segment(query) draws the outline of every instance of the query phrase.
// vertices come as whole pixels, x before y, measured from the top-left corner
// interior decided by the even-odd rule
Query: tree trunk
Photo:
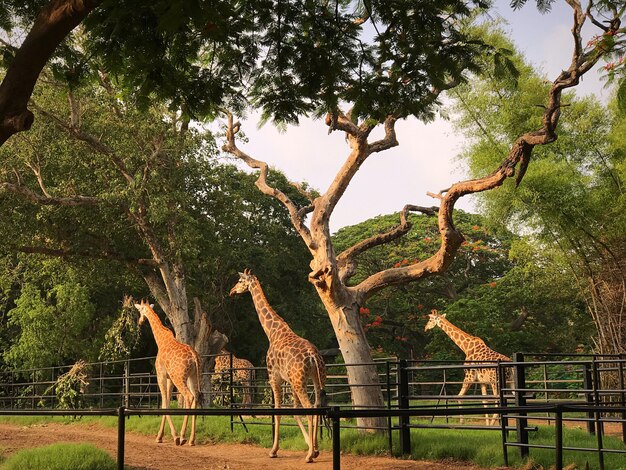
[[[365,364],[347,367],[348,382],[350,387],[352,402],[355,409],[384,408],[384,402],[381,387],[380,389],[377,367],[374,365],[369,345],[359,317],[359,308],[355,301],[348,305],[339,306],[329,298],[327,292],[318,288],[318,292],[327,310],[345,363],[350,364]],[[374,431],[380,430],[374,428],[385,428],[387,424],[385,418],[357,418],[357,426],[370,427]]]

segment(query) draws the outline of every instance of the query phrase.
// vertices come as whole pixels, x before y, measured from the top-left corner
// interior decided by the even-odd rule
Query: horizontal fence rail
[[[116,409],[88,410],[48,410],[36,409],[32,410],[16,409],[0,410],[0,415],[37,416],[118,416],[117,466],[119,470],[124,470],[125,450],[125,418],[132,416],[160,415],[233,416],[253,413],[264,416],[291,416],[316,415],[328,418],[332,424],[332,442],[333,470],[341,469],[341,432],[340,420],[363,417],[404,418],[434,415],[442,415],[444,410],[428,408],[398,409],[355,409],[349,410],[338,407],[285,409],[280,408],[202,409],[127,409],[123,406]],[[555,453],[555,470],[563,470],[563,450],[597,451],[601,457],[606,452],[622,453],[626,454],[626,450],[586,449],[563,446],[562,423],[564,413],[581,411],[604,412],[615,411],[615,407],[598,407],[573,404],[545,404],[536,406],[514,407],[489,407],[488,411],[502,416],[506,413],[536,413],[541,412],[554,414],[555,425],[555,443],[551,446],[529,446],[532,447],[553,449]],[[484,408],[473,407],[462,410],[445,410],[446,413],[476,415],[484,413]],[[519,443],[504,443],[504,464],[508,466],[507,446],[519,446]],[[617,411],[626,411],[626,407],[620,407]]]
[[[342,418],[374,417],[386,418],[386,425],[375,429],[387,431],[389,451],[393,452],[392,434],[398,433],[401,454],[410,453],[411,429],[419,428],[499,431],[502,437],[503,459],[507,465],[509,449],[517,449],[521,457],[528,457],[531,449],[543,447],[532,443],[532,437],[542,422],[553,425],[558,436],[566,422],[582,424],[596,438],[596,447],[589,449],[575,449],[555,442],[554,449],[568,450],[597,452],[600,468],[604,468],[604,454],[624,451],[607,448],[604,443],[605,427],[609,425],[621,428],[621,439],[626,443],[626,356],[573,354],[567,356],[548,354],[516,353],[511,361],[491,362],[429,361],[386,358],[375,362],[378,372],[378,383],[371,386],[381,388],[385,408],[355,409],[351,402],[351,387],[364,384],[348,384],[347,369],[373,364],[327,364],[326,392],[331,405],[326,412],[329,418],[339,412]],[[125,415],[144,414],[186,414],[186,410],[158,410],[160,395],[154,371],[154,357],[87,364],[89,385],[79,391],[80,400],[73,404],[78,410],[49,410],[60,405],[54,388],[57,378],[69,370],[70,366],[0,372],[0,414],[17,414],[21,411],[37,414],[87,414],[83,408],[93,408],[94,413],[116,414],[123,408]],[[203,404],[214,408],[203,408],[188,414],[229,416],[231,431],[235,426],[272,425],[247,416],[261,416],[307,414],[290,408],[286,411],[273,409],[272,393],[267,383],[267,370],[261,366],[248,369],[230,368],[218,374],[211,372],[203,374],[203,394],[210,399]],[[467,370],[493,369],[496,373],[497,381],[495,394],[489,386],[487,395],[481,395],[480,384],[475,384],[465,396],[457,396]],[[239,371],[253,371],[253,381],[242,384],[237,377]],[[289,387],[284,385],[283,395],[286,399],[282,406],[291,407]],[[338,429],[359,428],[357,424],[337,421]],[[465,423],[464,415],[475,419]]]

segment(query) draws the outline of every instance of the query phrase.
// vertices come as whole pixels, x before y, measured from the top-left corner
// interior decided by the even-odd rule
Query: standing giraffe
[[[139,326],[147,318],[151,327],[158,349],[155,366],[158,384],[162,400],[162,409],[168,409],[171,398],[173,385],[184,398],[184,403],[191,408],[196,408],[201,396],[200,389],[200,365],[199,358],[195,350],[189,346],[176,340],[172,331],[164,326],[150,304],[143,301],[139,304],[134,304],[140,313]],[[163,415],[160,427],[156,439],[156,443],[162,443],[165,421],[167,419],[174,440],[177,446],[185,443],[185,438],[188,415],[184,416],[179,438],[170,415]],[[190,446],[195,444],[196,416],[192,415],[191,429],[189,441]]]
[[[275,409],[281,406],[281,387],[284,380],[290,384],[295,408],[303,406],[310,408],[311,404],[307,391],[307,380],[312,379],[315,393],[315,407],[325,406],[326,394],[324,390],[326,371],[324,362],[317,348],[311,343],[295,334],[282,317],[277,314],[268,303],[258,280],[248,269],[239,274],[240,279],[230,292],[231,296],[249,291],[262,326],[270,342],[266,358],[269,382],[273,392]],[[308,433],[299,416],[295,417],[309,448],[305,462],[311,462],[319,455],[317,433],[318,435],[319,416],[308,415]],[[275,416],[275,422],[273,446],[268,456],[276,458],[279,447],[279,438],[280,416]]]
[[[232,354],[233,382],[238,382],[242,387],[243,392],[242,405],[251,405],[254,388],[255,372],[253,364],[249,361],[245,359],[238,358]],[[214,374],[221,378],[223,374],[231,369],[230,353],[223,348],[215,359]]]
[[[429,315],[429,319],[425,327],[425,332],[437,326],[441,328],[450,338],[466,355],[464,365],[470,365],[485,364],[484,360],[495,363],[499,361],[511,361],[510,358],[489,348],[481,338],[469,334],[452,324],[445,318],[446,314],[439,314],[434,308]],[[487,367],[485,368],[474,368],[466,369],[463,384],[458,397],[464,396],[469,388],[474,383],[479,383],[481,387],[481,392],[483,396],[487,396],[487,383],[491,386],[494,396],[498,396],[496,367]],[[486,425],[496,424],[496,414],[492,417],[486,414]],[[510,380],[510,375],[508,367],[507,370],[507,380]],[[459,417],[463,423],[463,416]]]

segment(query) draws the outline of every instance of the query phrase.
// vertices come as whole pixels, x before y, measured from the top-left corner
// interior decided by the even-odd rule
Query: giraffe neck
[[[461,350],[467,355],[471,345],[475,344],[476,340],[482,340],[469,334],[452,324],[446,319],[442,318],[441,320],[440,327]]]
[[[270,342],[270,343],[278,336],[286,331],[292,331],[284,319],[277,314],[269,304],[265,295],[257,278],[249,289],[261,324]]]
[[[168,342],[175,339],[173,334],[171,330],[164,326],[155,312],[151,309],[147,308],[144,315],[146,315],[151,327],[155,341],[159,350]]]

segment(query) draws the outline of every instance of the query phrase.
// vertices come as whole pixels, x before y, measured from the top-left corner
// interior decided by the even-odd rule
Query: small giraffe
[[[311,343],[295,334],[282,317],[277,314],[268,303],[258,280],[248,269],[239,274],[240,279],[230,292],[231,296],[249,291],[262,326],[270,342],[266,358],[269,382],[273,392],[275,409],[281,407],[281,387],[284,380],[290,384],[295,408],[312,406],[306,389],[308,378],[312,380],[315,393],[315,407],[324,406],[326,395],[324,388],[326,377],[325,363],[317,348]],[[320,416],[309,416],[307,432],[299,416],[295,417],[309,448],[305,462],[310,463],[319,455],[317,435]],[[269,457],[276,457],[279,447],[280,416],[275,416],[274,441]]]
[[[255,372],[253,364],[249,361],[245,359],[238,358],[232,354],[233,382],[238,382],[243,388],[243,393],[242,406],[251,405],[254,388]],[[221,380],[224,373],[228,372],[231,368],[230,353],[223,348],[215,359],[214,374]]]
[[[485,364],[484,360],[496,363],[499,361],[511,361],[510,358],[495,351],[489,348],[481,338],[469,334],[452,324],[445,318],[446,314],[439,314],[434,308],[429,315],[429,319],[425,327],[425,332],[437,326],[441,328],[466,355],[464,365]],[[494,396],[498,396],[496,367],[487,367],[485,368],[476,368],[466,369],[463,384],[458,396],[464,396],[469,388],[474,383],[479,383],[481,387],[481,392],[483,396],[487,396],[487,383],[491,386]],[[496,424],[496,414],[492,417],[486,415],[486,425]],[[511,380],[509,369],[507,367],[507,381]],[[463,423],[463,416],[459,418]]]
[[[185,404],[190,404],[188,408],[196,408],[201,397],[200,388],[200,364],[198,355],[194,349],[187,345],[176,340],[173,333],[163,325],[151,305],[143,301],[135,306],[140,312],[139,325],[147,318],[151,327],[158,349],[155,365],[158,385],[160,390],[162,401],[162,409],[168,409],[171,398],[174,385],[183,397]],[[156,443],[162,443],[165,423],[166,418],[176,445],[181,445],[185,443],[185,437],[188,418],[188,414],[184,417],[179,438],[170,415],[163,415],[160,427],[156,439]],[[196,416],[192,415],[191,430],[188,445],[193,446],[195,442]]]

